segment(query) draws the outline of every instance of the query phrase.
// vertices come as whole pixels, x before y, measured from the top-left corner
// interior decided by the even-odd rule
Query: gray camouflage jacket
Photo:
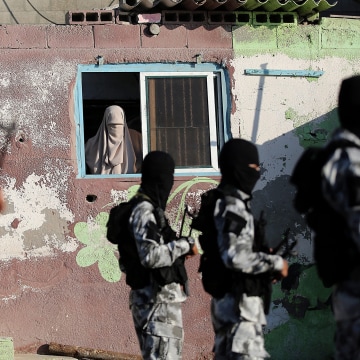
[[[190,251],[190,246],[187,240],[183,238],[177,239],[165,244],[160,232],[154,233],[154,225],[156,222],[153,205],[147,201],[142,201],[135,206],[129,220],[135,239],[141,263],[145,268],[158,268],[172,265],[176,259],[186,254]],[[153,281],[150,286],[137,290],[131,290],[130,295],[130,304],[143,304],[165,302],[182,302],[186,300],[186,296],[180,284],[176,283],[172,283],[161,287]]]
[[[263,252],[253,252],[254,238],[254,220],[250,208],[249,196],[239,190],[236,190],[244,201],[232,196],[225,196],[225,198],[217,200],[215,211],[215,222],[218,233],[218,242],[219,248],[223,262],[227,267],[236,271],[241,271],[245,273],[255,275],[271,271],[281,271],[283,266],[283,260],[280,256],[267,254]],[[243,227],[230,224],[232,223],[239,222],[243,223]]]
[[[272,255],[261,252],[253,252],[254,238],[254,219],[250,209],[250,200],[249,196],[239,190],[236,190],[244,201],[236,197],[230,196],[226,196],[217,200],[214,213],[215,225],[217,229],[219,250],[225,266],[233,270],[255,275],[271,271],[281,271],[283,267],[283,259],[277,255]],[[264,325],[266,324],[262,298],[255,296],[249,296],[242,294],[239,305],[241,317],[254,322]],[[225,298],[229,296],[236,296],[233,294],[227,294]]]

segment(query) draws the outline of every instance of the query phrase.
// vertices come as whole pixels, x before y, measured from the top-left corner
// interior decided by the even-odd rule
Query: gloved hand
[[[187,237],[186,239],[190,246],[190,249],[188,254],[186,254],[186,257],[189,257],[200,254],[196,244],[195,239],[191,237]]]

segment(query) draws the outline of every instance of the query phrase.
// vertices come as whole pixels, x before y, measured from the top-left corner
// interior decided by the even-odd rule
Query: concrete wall
[[[292,277],[274,287],[273,304],[266,333],[268,348],[274,359],[323,359],[331,353],[334,328],[328,298],[331,290],[322,288],[312,262],[312,245],[309,232],[291,205],[293,191],[288,182],[294,163],[305,146],[325,141],[336,124],[336,99],[341,79],[360,71],[360,46],[356,35],[360,31],[358,21],[333,19],[316,26],[266,27],[220,27],[162,26],[158,37],[147,36],[143,26],[34,26],[12,25],[0,27],[0,122],[5,123],[17,122],[18,128],[6,155],[1,178],[7,203],[6,212],[0,218],[1,275],[0,298],[1,313],[0,336],[13,337],[16,351],[36,352],[50,342],[131,353],[139,352],[127,303],[128,289],[118,269],[115,249],[105,239],[105,225],[108,211],[116,200],[127,198],[138,184],[140,179],[78,179],[75,142],[74,87],[78,64],[94,64],[97,56],[102,55],[107,63],[148,62],[193,62],[200,53],[204,62],[220,63],[229,70],[232,107],[231,124],[232,134],[253,140],[260,148],[262,175],[254,195],[254,214],[264,208],[268,223],[267,235],[271,243],[276,243],[285,229],[290,226],[292,235],[299,240],[299,257],[292,259]],[[198,258],[188,260],[191,296],[184,306],[185,346],[183,359],[204,359],[210,356],[213,336],[209,313],[209,297],[203,292],[198,269]],[[200,182],[199,178],[176,178],[168,213],[174,226],[179,227],[178,210],[186,201],[198,205],[200,192],[214,185],[216,178]],[[303,76],[263,76],[245,75],[247,69],[264,69],[272,70],[321,70],[324,74],[318,78]],[[86,201],[89,194],[98,196],[95,202]]]

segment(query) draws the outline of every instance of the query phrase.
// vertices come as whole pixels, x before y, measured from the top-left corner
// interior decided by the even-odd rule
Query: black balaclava
[[[250,167],[249,164],[254,164],[259,165],[259,158],[256,146],[251,142],[241,139],[231,139],[225,143],[220,153],[219,160],[219,164],[222,175],[221,183],[231,185],[241,190],[250,196],[254,187],[260,176],[259,171]]]
[[[360,76],[355,76],[346,79],[342,82],[339,94],[338,103],[338,111],[340,123],[342,127],[352,132],[360,138],[360,120],[359,116],[360,112]]]
[[[152,151],[146,155],[142,163],[142,172],[141,191],[151,198],[154,204],[165,210],[167,200],[173,185],[175,164],[173,158],[168,153],[160,151]]]

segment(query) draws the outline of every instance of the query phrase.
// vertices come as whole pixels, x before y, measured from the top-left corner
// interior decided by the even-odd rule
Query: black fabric
[[[107,239],[112,243],[118,245],[119,254],[120,256],[119,261],[125,269],[126,275],[126,284],[130,286],[133,289],[140,289],[150,284],[150,274],[149,270],[142,266],[138,253],[136,244],[130,230],[129,219],[133,208],[138,202],[143,200],[137,197],[134,197],[128,202],[121,203],[110,210],[109,219],[107,225]]]
[[[302,214],[306,214],[314,208],[316,208],[323,203],[324,200],[322,194],[322,179],[321,172],[323,167],[337,148],[358,147],[357,145],[350,141],[344,139],[331,142],[325,147],[310,147],[305,150],[296,163],[289,181],[296,187],[296,191],[294,201],[294,206],[297,211]],[[355,192],[356,188],[351,191]]]
[[[199,236],[199,240],[203,253],[200,259],[200,265],[198,271],[202,273],[202,283],[205,291],[215,298],[222,298],[228,291],[238,295],[245,293],[249,296],[261,296],[264,300],[264,310],[267,315],[270,307],[272,287],[271,284],[271,274],[253,275],[247,274],[227,268],[222,260],[218,246],[217,237],[217,232],[214,221],[214,211],[217,200],[227,195],[234,196],[241,199],[233,187],[220,185],[218,188],[210,190],[202,195],[201,200],[201,206],[198,216],[192,221],[192,228],[199,230],[203,233]],[[240,234],[242,228],[246,225],[246,221],[242,217],[230,215],[230,227],[235,233]],[[263,250],[263,242],[264,238],[261,234],[257,234],[253,249],[255,251]],[[263,233],[265,229],[261,228]]]
[[[354,268],[360,263],[360,255],[350,235],[346,220],[343,216],[335,211],[328,203],[322,195],[322,179],[321,172],[323,167],[333,153],[337,148],[354,147],[358,145],[346,140],[340,140],[342,141],[332,142],[325,148],[308,148],[299,159],[293,171],[290,181],[296,188],[296,192],[294,200],[294,207],[301,214],[305,214],[305,218],[308,225],[315,233],[314,242],[314,257],[319,275],[325,287],[329,287],[346,279]],[[358,182],[354,181],[352,188],[349,195],[353,197],[353,201],[357,201],[359,197],[359,190],[357,187]]]
[[[133,289],[139,289],[143,288],[151,283],[151,275],[158,285],[162,286],[174,282],[179,283],[185,286],[188,280],[183,257],[176,259],[172,266],[153,269],[146,268],[141,264],[135,240],[130,228],[129,219],[133,208],[141,201],[148,201],[141,196],[134,196],[129,202],[121,203],[110,210],[109,219],[107,225],[107,238],[112,243],[118,245],[119,254],[120,256],[119,261],[125,270],[126,276],[126,283]],[[165,216],[163,211],[156,211],[155,209],[154,213],[157,223],[149,223],[149,228],[147,234],[150,238],[158,242],[160,241],[160,235],[163,237],[165,244],[176,239],[176,234],[171,228]]]
[[[232,289],[232,273],[230,269],[226,268],[221,258],[217,243],[217,232],[214,221],[214,210],[217,199],[223,196],[222,192],[217,189],[213,189],[204,193],[201,197],[201,206],[198,215],[192,222],[192,228],[197,229],[203,233],[198,237],[203,253],[200,259],[199,273],[202,273],[202,283],[205,291],[215,298],[221,298]]]
[[[354,207],[360,205],[360,178],[358,177],[352,177],[347,179],[347,185],[349,193],[349,202],[350,206]]]
[[[339,94],[338,101],[338,110],[340,122],[342,127],[354,133],[360,138],[360,121],[359,117],[360,109],[360,100],[359,96],[360,90],[360,76],[355,76],[346,79],[342,82]]]
[[[247,222],[243,218],[236,214],[228,211],[226,214],[225,218],[224,231],[229,233],[233,233],[237,236],[239,236],[242,230],[245,226]]]
[[[251,164],[259,165],[259,160],[258,151],[255,145],[248,141],[241,139],[231,139],[225,143],[220,153],[219,160],[219,164],[222,176],[221,182],[227,184],[232,185],[249,195],[250,195],[254,187],[260,176],[260,172],[248,166]]]
[[[151,198],[154,204],[158,207],[165,209],[169,194],[173,185],[175,164],[173,159],[168,153],[160,151],[152,151],[146,155],[142,163],[142,168],[141,191]]]

